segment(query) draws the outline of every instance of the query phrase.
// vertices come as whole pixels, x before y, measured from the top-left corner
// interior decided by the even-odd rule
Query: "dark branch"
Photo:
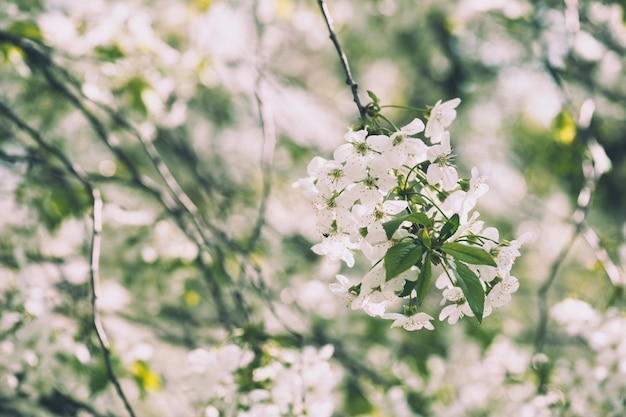
[[[91,296],[92,322],[94,328],[102,350],[108,377],[131,417],[135,417],[135,413],[127,398],[113,369],[111,358],[111,353],[108,340],[97,310],[97,299],[99,279],[99,263],[101,242],[102,220],[102,202],[99,189],[94,188],[87,175],[79,165],[71,161],[63,152],[46,141],[40,133],[25,122],[3,103],[0,101],[0,113],[21,130],[28,134],[39,146],[54,155],[73,176],[80,182],[91,197],[93,206],[92,225],[92,236],[90,260]]]
[[[339,42],[333,27],[332,19],[327,6],[324,0],[318,0],[318,3],[323,15],[331,39],[339,56],[339,58],[346,76],[346,84],[351,87],[353,98],[359,112],[360,117],[362,120],[366,118],[366,113],[365,109],[361,103],[358,93],[358,86],[352,76],[348,60]]]

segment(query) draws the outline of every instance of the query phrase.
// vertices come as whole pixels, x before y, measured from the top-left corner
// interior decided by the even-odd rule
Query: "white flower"
[[[375,301],[371,300],[368,296],[364,301],[360,308],[367,314],[372,317],[384,316],[387,300]]]
[[[590,305],[582,300],[567,298],[554,305],[550,310],[550,314],[560,325],[565,327],[565,331],[571,335],[582,334],[586,333],[585,330],[590,330],[597,327],[601,318],[600,314]]]
[[[308,165],[307,171],[310,176],[318,179],[318,184],[322,183],[334,191],[339,191],[346,187],[351,182],[347,177],[344,171],[344,167],[340,162],[332,160],[326,160],[316,155]]]
[[[452,165],[452,159],[450,141],[450,137],[448,132],[444,132],[441,139],[441,143],[430,147],[427,152],[427,157],[431,163],[427,170],[427,179],[429,184],[434,185],[442,181],[443,189],[448,191],[453,189],[457,186],[458,176],[456,169]]]
[[[317,198],[318,191],[315,185],[315,178],[311,177],[307,177],[305,178],[301,178],[292,184],[292,188],[298,188],[302,189],[304,195],[307,199],[314,202]]]
[[[488,186],[485,182],[485,178],[478,174],[478,170],[475,166],[471,171],[472,177],[469,182],[469,187],[468,191],[458,190],[449,195],[444,202],[442,206],[442,210],[447,213],[458,213],[460,218],[460,223],[466,223],[469,212],[475,207],[477,200],[489,190]]]
[[[425,130],[425,126],[421,119],[415,118],[407,125],[401,128],[399,132],[392,134],[392,138],[398,135],[408,136],[412,136]]]
[[[319,255],[324,255],[332,262],[337,262],[342,260],[350,267],[354,266],[355,261],[352,250],[357,249],[357,245],[351,242],[350,241],[348,235],[332,235],[322,240],[322,242],[315,245],[311,248],[313,252]]]
[[[355,131],[349,130],[343,138],[349,143],[340,145],[334,152],[334,159],[339,162],[345,162],[344,172],[348,179],[355,181],[363,179],[365,175],[368,164],[375,154],[366,141],[368,132],[365,130]]]
[[[485,228],[481,235],[487,239],[483,245],[483,249],[488,252],[492,250],[497,247],[497,243],[499,240],[499,231],[494,227]]]
[[[348,278],[343,275],[338,274],[336,277],[338,283],[333,283],[329,284],[329,289],[334,293],[342,297],[346,302],[349,308],[356,297],[350,290],[351,286]]]
[[[360,248],[364,256],[373,264],[379,261],[384,256],[388,249],[392,246],[394,242],[387,239],[386,233],[381,222],[375,222],[367,227],[367,235],[362,239]]]
[[[445,273],[437,279],[437,286],[446,287],[442,293],[443,297],[441,304],[442,305],[449,301],[453,303],[443,308],[439,316],[439,320],[442,321],[448,317],[448,324],[454,324],[461,318],[465,316],[473,317],[474,315],[469,305],[465,300],[465,296],[461,288],[453,286]]]
[[[443,308],[439,316],[439,320],[442,321],[447,318],[449,324],[456,324],[459,319],[465,316],[473,317],[474,315],[467,301],[462,303],[457,303],[451,304]]]
[[[457,230],[448,240],[452,242],[458,240],[461,236],[470,235],[478,235],[484,226],[484,222],[478,220],[480,213],[475,211],[469,219],[463,219],[463,217],[460,217],[460,224]]]
[[[441,140],[441,136],[444,131],[453,121],[456,117],[456,108],[461,102],[460,98],[455,98],[442,103],[440,99],[432,109],[426,125],[425,133],[425,137],[430,138],[432,143],[437,143]]]
[[[429,330],[433,330],[434,326],[429,322],[434,318],[424,312],[420,312],[410,316],[407,316],[403,314],[393,313],[387,313],[382,316],[383,319],[387,319],[394,320],[390,328],[398,327],[402,327],[406,330],[411,331],[418,330],[424,328]]]
[[[362,310],[371,316],[383,316],[387,304],[391,299],[389,292],[382,293],[381,289],[385,282],[386,273],[382,263],[379,263],[370,270],[364,277],[361,283],[361,287],[359,295],[353,302],[351,306],[353,310]]]
[[[381,153],[373,159],[371,166],[377,171],[381,171],[385,172],[391,169],[399,169],[405,164],[412,165],[425,159],[427,147],[420,139],[408,137],[420,132],[424,129],[424,125],[422,121],[416,118],[408,125],[401,128],[400,131],[394,133],[390,136],[381,135],[368,137],[368,141],[373,149]]]
[[[470,195],[476,200],[489,191],[489,187],[486,183],[486,178],[479,175],[477,167],[472,167],[471,172],[472,177],[470,180],[470,187],[469,185],[468,195]]]
[[[353,203],[358,201],[363,205],[372,209],[378,204],[383,202],[383,198],[397,183],[397,178],[391,174],[385,173],[378,176],[372,175],[372,173],[367,173],[366,177],[352,186],[349,187],[344,193],[343,197],[353,202]]]
[[[376,204],[373,209],[361,204],[355,204],[352,208],[352,213],[360,227],[368,227],[376,222],[384,222],[388,220],[393,216],[405,210],[408,206],[408,202],[401,200],[388,200],[381,203]]]
[[[501,281],[496,284],[489,293],[487,297],[487,304],[491,307],[497,308],[503,306],[508,303],[511,299],[511,294],[517,291],[519,287],[519,282],[516,277],[508,276]]]
[[[455,303],[460,301],[464,299],[464,294],[461,288],[452,286],[445,289],[444,290],[442,294],[443,296],[442,304],[444,304],[446,300],[448,301],[455,302]]]
[[[435,283],[436,288],[441,289],[447,288],[451,288],[454,286],[453,285],[449,277],[446,272],[444,272],[440,274]]]
[[[507,246],[499,247],[495,260],[498,267],[498,272],[501,277],[508,277],[515,260],[515,259],[521,255],[519,250],[524,242],[525,243],[531,236],[530,232],[524,234],[517,239],[513,241]]]

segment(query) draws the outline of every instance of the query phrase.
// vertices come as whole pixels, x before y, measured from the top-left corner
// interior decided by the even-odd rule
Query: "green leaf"
[[[442,227],[439,235],[439,239],[441,242],[445,241],[453,235],[457,230],[459,226],[460,220],[459,222],[459,217],[456,212]]]
[[[130,369],[132,375],[140,391],[141,396],[145,396],[146,393],[150,391],[158,391],[161,387],[161,380],[160,376],[150,369],[149,365],[145,361],[137,360],[131,364]]]
[[[427,249],[430,249],[431,247],[431,239],[428,232],[428,229],[424,228],[422,231],[422,241],[424,245]]]
[[[390,240],[395,232],[407,216],[401,216],[403,217],[396,218],[383,223],[383,228],[385,231],[388,240],[389,239]]]
[[[467,245],[456,242],[446,242],[441,247],[442,251],[460,261],[465,262],[470,264],[481,265],[497,266],[491,254],[490,254],[481,248]]]
[[[6,30],[6,32],[31,39],[39,41],[43,41],[43,36],[41,31],[36,21],[32,20],[15,20]]]
[[[412,291],[416,286],[417,282],[417,280],[413,281],[406,280],[404,286],[402,290],[398,295],[400,297],[405,297],[410,295]]]
[[[103,361],[99,361],[89,370],[88,375],[89,380],[88,385],[89,391],[92,396],[97,394],[105,390],[109,384],[109,380],[106,368]]]
[[[412,214],[404,215],[393,219],[383,223],[383,227],[386,233],[387,238],[391,239],[396,230],[397,230],[404,221],[408,221],[414,223],[425,225],[429,225],[432,223],[430,218],[423,213],[414,213]]]
[[[571,143],[574,139],[576,135],[577,131],[576,123],[570,113],[566,107],[562,107],[561,111],[558,113],[552,123],[552,128],[554,132],[555,138],[557,141],[567,145]]]
[[[461,288],[468,303],[472,311],[476,317],[479,323],[481,323],[483,317],[485,296],[481,282],[475,273],[470,270],[468,266],[461,262],[457,262],[454,270],[453,270],[457,280],[457,285]]]
[[[421,258],[423,250],[422,246],[413,241],[409,242],[402,242],[391,247],[387,251],[384,257],[386,276],[386,281],[387,281],[395,277],[417,263]]]
[[[417,300],[418,306],[421,306],[426,294],[428,291],[431,283],[432,277],[432,272],[431,253],[427,253],[421,267],[420,272],[417,279],[415,288],[417,295]]]
[[[115,61],[124,57],[125,55],[121,48],[118,44],[113,43],[109,45],[100,45],[95,47],[94,51],[98,57],[100,59],[104,61],[111,62]]]
[[[134,75],[127,80],[123,85],[113,92],[124,94],[128,101],[132,109],[137,111],[146,116],[148,109],[143,97],[143,92],[151,88],[151,86],[146,79],[139,75]]]
[[[368,95],[372,100],[375,104],[377,104],[379,103],[379,99],[375,94],[375,93],[369,90],[367,90],[367,93]]]

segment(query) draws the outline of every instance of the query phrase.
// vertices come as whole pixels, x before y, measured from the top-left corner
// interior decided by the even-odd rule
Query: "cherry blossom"
[[[357,130],[349,130],[330,160],[318,156],[313,158],[307,167],[308,177],[299,180],[294,184],[315,207],[317,216],[316,225],[322,236],[321,241],[312,246],[312,250],[332,262],[342,262],[348,267],[354,267],[359,251],[371,264],[371,269],[360,278],[350,278],[342,274],[335,275],[337,282],[330,284],[329,289],[343,299],[352,310],[360,310],[370,316],[394,320],[392,327],[402,327],[407,330],[433,329],[432,316],[425,312],[417,312],[429,288],[434,268],[444,269],[434,284],[443,295],[439,320],[454,324],[464,317],[487,316],[495,309],[505,305],[519,286],[518,280],[511,276],[511,269],[527,236],[523,236],[507,244],[499,241],[499,232],[493,227],[485,228],[475,208],[479,199],[490,189],[476,167],[472,168],[470,178],[461,180],[454,165],[449,132],[445,130],[453,121],[460,98],[434,105],[427,124],[416,118],[400,129],[382,128],[379,122],[364,125]],[[405,301],[404,314],[386,311]],[[435,144],[428,147],[418,136],[421,132]]]
[[[450,137],[448,132],[444,132],[441,139],[441,143],[437,145],[433,145],[427,152],[428,159],[431,163],[427,170],[427,178],[429,184],[434,185],[442,181],[443,189],[446,190],[451,190],[457,187],[458,174],[452,163],[453,156],[451,154]]]
[[[432,143],[438,143],[441,141],[444,130],[451,125],[451,124],[456,117],[456,108],[461,102],[461,98],[455,98],[442,103],[440,99],[432,109],[426,125],[425,133],[425,137],[430,138]]]
[[[411,331],[418,330],[424,328],[432,331],[434,327],[430,321],[434,318],[424,312],[420,312],[409,316],[403,314],[393,313],[388,313],[383,315],[383,318],[386,319],[394,320],[390,328],[398,327],[402,327],[406,330]]]

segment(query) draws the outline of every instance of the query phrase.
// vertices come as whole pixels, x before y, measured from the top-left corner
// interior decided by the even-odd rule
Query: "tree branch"
[[[83,186],[91,198],[93,207],[92,224],[92,234],[90,262],[91,299],[92,323],[102,350],[108,377],[131,417],[136,415],[125,394],[113,369],[111,358],[111,353],[108,340],[97,310],[97,300],[99,284],[99,262],[101,243],[102,219],[102,203],[100,191],[92,185],[86,174],[78,164],[72,162],[63,152],[46,141],[40,133],[25,122],[3,103],[0,101],[0,113],[21,130],[28,134],[40,146],[56,157],[63,165]]]
[[[99,313],[97,306],[97,302],[99,290],[99,263],[101,244],[102,222],[102,201],[99,189],[92,189],[91,192],[93,204],[92,231],[92,243],[90,263],[91,299],[91,309],[94,327],[102,350],[108,377],[130,416],[135,417],[135,413],[124,392],[112,366],[110,346]]]
[[[329,36],[334,45],[346,76],[346,83],[351,89],[354,101],[358,109],[360,117],[363,121],[366,118],[366,113],[365,109],[361,103],[358,92],[358,86],[352,76],[348,60],[339,42],[333,27],[333,22],[326,4],[324,0],[318,0],[318,3],[324,18],[330,36]]]

